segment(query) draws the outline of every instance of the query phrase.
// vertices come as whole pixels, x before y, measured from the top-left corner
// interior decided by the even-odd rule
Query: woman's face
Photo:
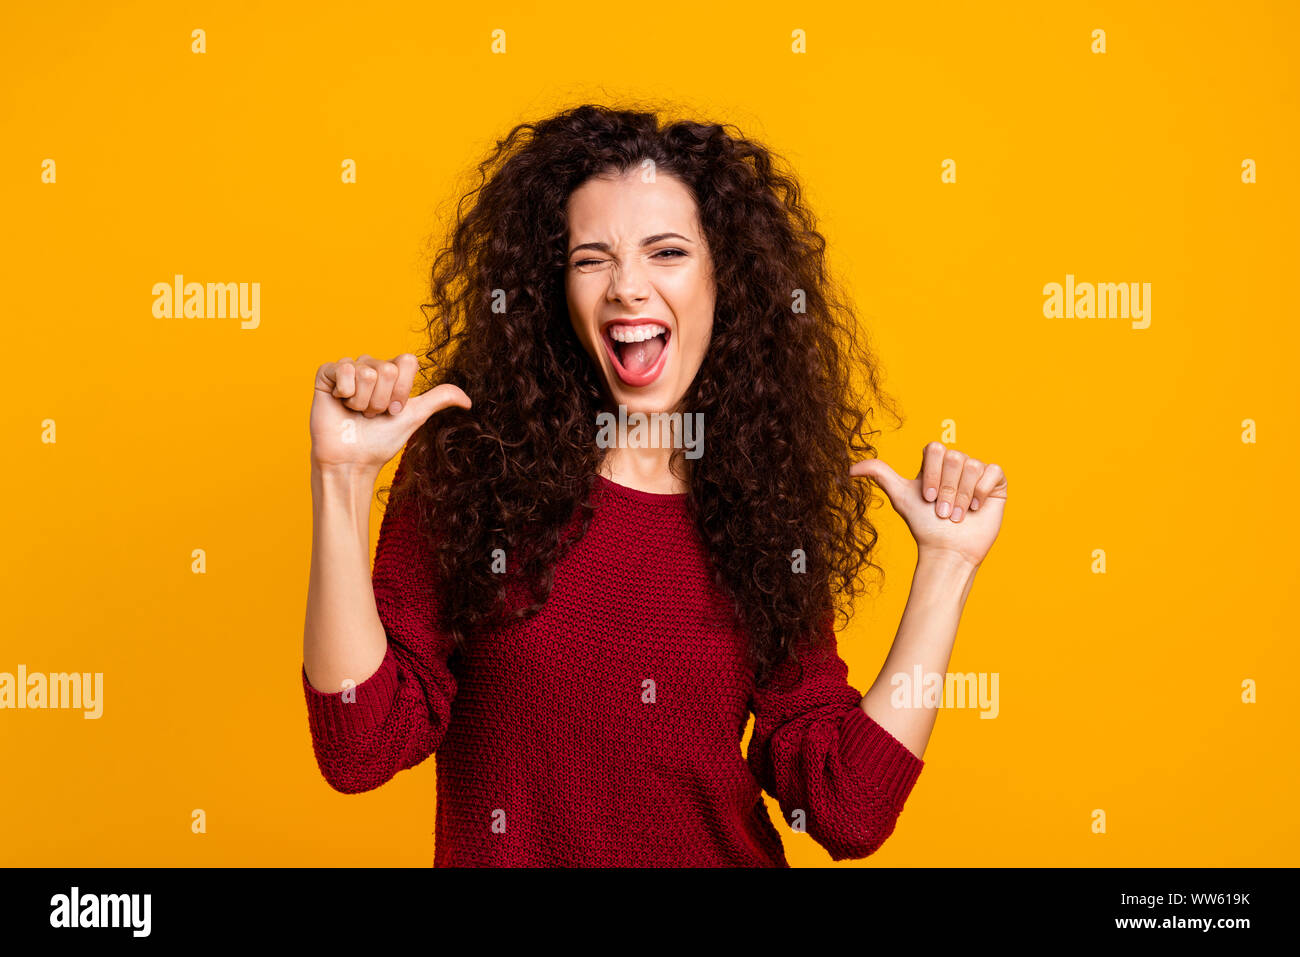
[[[588,353],[600,369],[609,394],[631,412],[674,412],[701,365],[711,334],[715,301],[711,258],[699,228],[696,202],[679,179],[659,173],[652,182],[643,182],[636,168],[625,176],[593,176],[570,195],[568,203],[568,254],[565,285],[571,323]]]

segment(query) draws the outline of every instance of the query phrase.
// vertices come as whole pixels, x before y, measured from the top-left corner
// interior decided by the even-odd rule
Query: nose
[[[643,301],[649,297],[647,272],[637,263],[628,263],[616,262],[610,271],[610,281],[607,293],[607,300],[611,302],[620,302],[626,305]]]

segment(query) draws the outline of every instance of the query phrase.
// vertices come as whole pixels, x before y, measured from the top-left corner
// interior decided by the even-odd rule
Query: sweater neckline
[[[613,481],[598,473],[596,477],[599,483],[604,487],[620,495],[645,504],[651,504],[670,505],[684,502],[688,493],[666,493],[650,492],[632,488]]]

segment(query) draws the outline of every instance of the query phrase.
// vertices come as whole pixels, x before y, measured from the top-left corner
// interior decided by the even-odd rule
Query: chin
[[[640,412],[648,415],[656,413],[669,413],[675,410],[680,403],[681,395],[672,393],[669,388],[658,388],[651,390],[630,390],[624,387],[618,382],[607,382],[608,391],[615,406],[621,405],[626,407],[628,414]]]

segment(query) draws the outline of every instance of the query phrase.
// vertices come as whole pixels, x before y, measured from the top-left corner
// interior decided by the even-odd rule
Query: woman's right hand
[[[346,358],[320,366],[316,375],[314,396],[310,414],[311,458],[315,467],[353,466],[379,470],[403,449],[408,439],[432,414],[453,404],[469,410],[471,399],[456,385],[442,384],[418,396],[409,395],[419,365],[415,356],[406,352],[387,362],[364,354],[357,359]]]

